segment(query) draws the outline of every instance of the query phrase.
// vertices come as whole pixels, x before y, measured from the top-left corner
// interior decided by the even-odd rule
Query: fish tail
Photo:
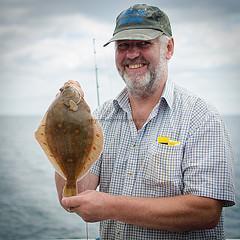
[[[76,190],[76,186],[68,186],[66,185],[63,190],[63,196],[66,197],[75,196],[77,194]]]

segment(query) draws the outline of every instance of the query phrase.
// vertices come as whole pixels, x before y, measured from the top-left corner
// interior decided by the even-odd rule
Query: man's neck
[[[141,129],[144,124],[148,118],[153,109],[159,101],[162,95],[163,90],[165,85],[165,82],[164,82],[149,96],[135,96],[129,93],[129,99],[131,107],[132,112],[132,116],[137,129]]]

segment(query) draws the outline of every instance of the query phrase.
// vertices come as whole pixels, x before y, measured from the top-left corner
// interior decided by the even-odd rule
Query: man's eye
[[[129,48],[129,44],[127,43],[121,43],[117,45],[118,49],[121,50],[127,50]]]
[[[128,50],[130,48],[137,47],[139,49],[143,49],[148,48],[151,44],[151,42],[149,41],[141,41],[137,42],[131,43],[124,42],[120,43],[119,42],[117,46],[118,50]]]
[[[150,42],[146,41],[140,41],[142,42],[138,42],[137,45],[136,43],[137,47],[142,48],[146,48],[150,46],[152,44]]]

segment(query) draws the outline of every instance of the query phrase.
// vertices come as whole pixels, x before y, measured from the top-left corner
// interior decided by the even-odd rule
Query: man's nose
[[[138,47],[134,45],[132,45],[132,47],[131,45],[127,51],[126,57],[130,59],[134,59],[138,57],[139,57],[140,53],[140,51]]]

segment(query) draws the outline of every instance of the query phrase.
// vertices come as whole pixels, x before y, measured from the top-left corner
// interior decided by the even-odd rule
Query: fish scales
[[[84,95],[78,82],[71,80],[66,82],[57,95],[56,98],[50,106],[35,134],[37,139],[40,144],[58,173],[66,179],[66,185],[64,189],[64,195],[67,196],[76,195],[76,180],[85,175],[93,163],[99,156],[103,147],[103,135],[102,130],[98,122],[92,117],[90,109],[84,99]]]

